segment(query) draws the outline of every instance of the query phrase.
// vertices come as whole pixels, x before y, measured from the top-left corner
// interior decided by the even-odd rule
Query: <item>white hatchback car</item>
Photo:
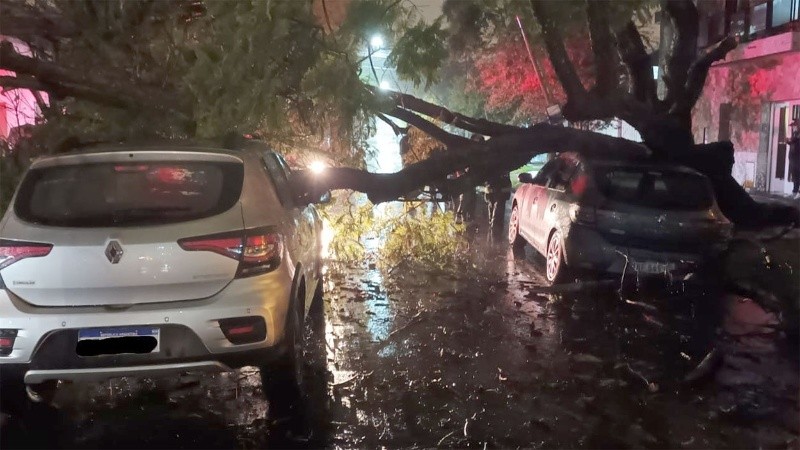
[[[291,172],[283,158],[258,142],[235,150],[174,145],[142,147],[110,147],[39,159],[28,169],[0,225],[0,406],[7,410],[26,400],[24,382],[30,392],[50,391],[56,380],[98,380],[122,376],[152,376],[191,371],[226,371],[245,365],[261,366],[267,397],[272,400],[296,389],[301,372],[304,319],[313,306],[321,313],[320,217],[309,198],[294,193],[290,185]]]

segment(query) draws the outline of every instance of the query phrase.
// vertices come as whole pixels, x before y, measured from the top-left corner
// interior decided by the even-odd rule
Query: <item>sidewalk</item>
[[[762,203],[778,203],[790,206],[800,207],[800,198],[793,198],[792,194],[785,194],[769,193],[757,191],[750,191],[749,194],[755,201]]]

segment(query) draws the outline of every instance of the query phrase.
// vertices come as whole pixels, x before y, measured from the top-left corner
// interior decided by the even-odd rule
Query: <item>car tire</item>
[[[508,240],[514,257],[520,259],[524,258],[526,242],[519,232],[519,226],[520,216],[518,204],[514,204],[512,208],[509,224]]]
[[[316,331],[324,326],[324,291],[323,284],[324,284],[322,275],[320,273],[309,310],[308,317],[310,321],[310,326],[313,331]]]
[[[287,314],[287,322],[285,332],[285,354],[275,361],[260,367],[262,387],[268,402],[270,416],[275,419],[292,416],[301,406],[301,387],[303,379],[303,328],[301,320],[299,302],[294,300]]]
[[[546,248],[545,259],[545,275],[547,280],[551,285],[560,283],[568,276],[568,269],[565,262],[564,255],[564,243],[562,235],[559,230],[555,230],[550,237]]]
[[[305,353],[305,360],[307,367],[312,370],[325,369],[327,356],[325,338],[325,325],[323,279],[320,277],[310,306],[306,322]]]

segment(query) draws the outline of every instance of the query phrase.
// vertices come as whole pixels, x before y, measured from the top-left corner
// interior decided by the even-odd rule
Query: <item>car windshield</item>
[[[598,166],[594,170],[597,186],[602,195],[610,200],[632,205],[669,210],[701,210],[709,208],[713,203],[712,193],[706,178],[696,174],[675,170],[639,167]]]
[[[22,183],[15,205],[15,211],[22,220],[43,225],[79,227],[108,227],[162,224],[194,220],[218,214],[231,208],[238,200],[242,189],[243,169],[242,164],[211,162],[174,162],[138,163],[103,163],[59,166],[32,169]]]

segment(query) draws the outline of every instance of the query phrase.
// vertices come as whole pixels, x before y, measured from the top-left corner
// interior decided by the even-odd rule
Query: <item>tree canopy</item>
[[[692,0],[610,2],[586,0],[556,2],[511,0],[447,0],[441,17],[427,21],[412,2],[401,0],[228,1],[208,0],[159,1],[155,0],[6,0],[0,18],[0,34],[10,39],[0,43],[0,66],[17,74],[0,78],[4,89],[26,88],[50,93],[51,103],[43,106],[45,123],[37,128],[38,142],[51,149],[66,141],[109,141],[154,136],[172,138],[218,138],[225,135],[256,135],[281,150],[304,149],[328,154],[343,165],[316,179],[313,188],[344,188],[365,191],[374,202],[394,199],[425,184],[456,191],[519,166],[536,153],[569,151],[648,158],[691,166],[711,178],[724,212],[738,224],[796,222],[796,212],[769,210],[755,203],[730,175],[733,148],[730,143],[694,145],[691,129],[691,110],[701,93],[710,65],[737,45],[732,35],[706,50],[698,50],[698,12]],[[401,132],[397,119],[438,140],[447,151],[436,152],[394,174],[372,174],[361,170],[366,140],[377,117]],[[381,91],[366,81],[362,63],[370,57],[368,38],[380,31],[392,45],[388,59],[399,76],[424,90],[407,93]],[[566,127],[539,123],[542,105],[558,104],[569,121],[624,119],[641,133],[644,145]],[[663,38],[656,45],[646,27],[660,10]],[[664,75],[661,88],[652,77],[652,63],[657,60]],[[469,178],[446,180],[446,175],[470,166]],[[462,136],[474,132],[491,138],[479,144]],[[300,172],[296,182],[310,187],[311,178]],[[458,101],[439,106],[435,97]],[[442,76],[460,69],[464,72],[450,79]]]

